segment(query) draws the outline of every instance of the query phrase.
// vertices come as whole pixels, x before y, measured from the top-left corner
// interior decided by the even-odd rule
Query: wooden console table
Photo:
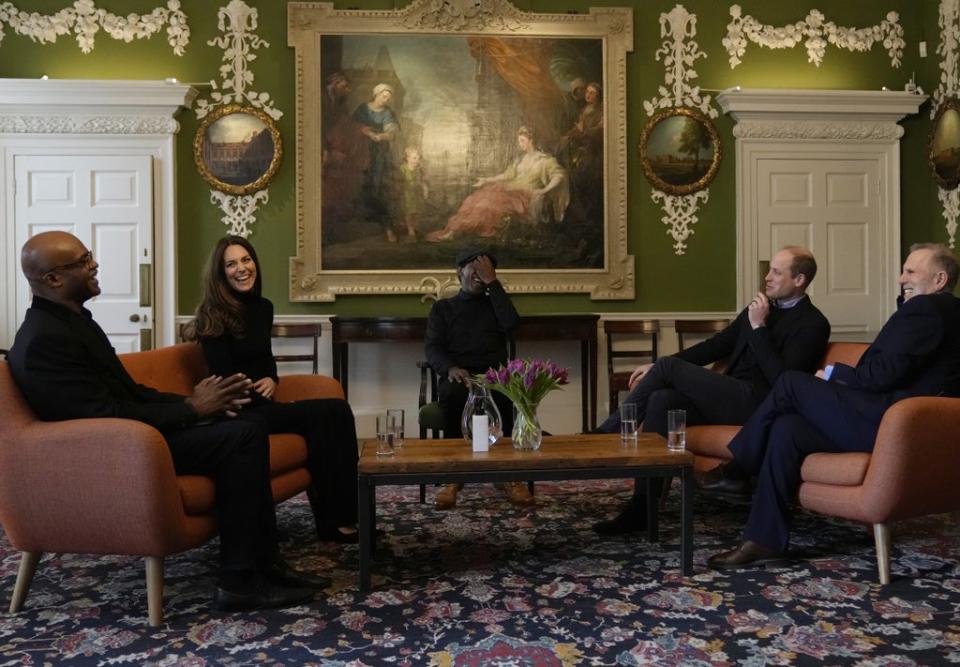
[[[582,423],[584,432],[592,429],[596,425],[597,383],[597,330],[599,315],[546,315],[522,316],[510,343],[510,357],[516,357],[517,344],[532,341],[580,341]],[[348,396],[349,356],[349,344],[354,343],[422,342],[425,338],[427,317],[332,317],[331,321],[332,329],[332,353],[333,375],[343,385],[344,395]]]

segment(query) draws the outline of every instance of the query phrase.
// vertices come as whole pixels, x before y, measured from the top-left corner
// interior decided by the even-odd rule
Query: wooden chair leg
[[[873,524],[879,581],[881,585],[886,585],[890,583],[890,565],[889,561],[890,551],[890,528],[885,524],[880,523]]]
[[[426,484],[419,484],[419,500],[422,505],[426,502]]]
[[[147,556],[145,560],[149,624],[154,627],[159,626],[163,620],[163,599],[164,577],[164,561],[163,557]]]
[[[531,496],[535,494],[535,488],[534,481],[530,480],[528,480],[527,484],[528,490]]]
[[[9,613],[16,613],[20,611],[27,596],[34,575],[41,556],[43,552],[21,552],[21,558],[16,582],[11,598]]]

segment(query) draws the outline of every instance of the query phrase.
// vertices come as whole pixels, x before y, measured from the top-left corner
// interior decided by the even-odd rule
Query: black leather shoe
[[[318,529],[318,537],[320,541],[326,541],[347,544],[355,544],[359,542],[359,531],[355,530],[351,532],[345,533],[334,527],[335,528],[327,528],[322,530]]]
[[[214,605],[217,610],[230,612],[272,608],[279,608],[295,606],[313,600],[313,591],[302,588],[294,588],[279,586],[269,583],[265,579],[258,577],[258,580],[250,590],[231,590],[218,585],[214,599]]]
[[[284,559],[280,558],[259,572],[269,584],[290,588],[319,589],[325,588],[330,583],[328,579],[311,574],[299,571],[290,566]]]
[[[595,532],[601,535],[619,535],[644,530],[647,528],[646,516],[645,512],[638,511],[631,503],[614,518],[597,522],[592,527]]]
[[[714,495],[736,497],[741,498],[750,496],[749,480],[744,476],[733,474],[728,464],[722,464],[716,467],[696,476],[695,480],[698,488],[702,492]]]
[[[744,541],[734,549],[713,555],[707,561],[708,566],[717,569],[727,569],[751,566],[757,566],[784,559],[784,554],[754,542],[750,541]]]

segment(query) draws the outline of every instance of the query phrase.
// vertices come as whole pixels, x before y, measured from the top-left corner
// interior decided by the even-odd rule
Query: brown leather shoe
[[[718,553],[708,558],[707,565],[715,569],[728,569],[759,565],[783,559],[784,554],[754,542],[748,540],[743,542],[734,549]]]
[[[446,484],[436,493],[435,500],[435,508],[439,510],[447,510],[455,507],[458,493],[460,489],[460,484]]]
[[[525,482],[506,482],[503,487],[508,496],[510,502],[515,505],[524,506],[534,505],[535,500],[530,493]]]

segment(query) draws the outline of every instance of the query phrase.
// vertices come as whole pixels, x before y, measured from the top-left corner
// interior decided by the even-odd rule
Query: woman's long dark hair
[[[262,277],[258,256],[252,244],[243,237],[228,235],[217,242],[209,258],[204,271],[204,293],[201,303],[197,306],[193,320],[184,327],[183,336],[184,340],[197,340],[203,337],[217,337],[226,334],[239,338],[244,336],[243,306],[237,294],[229,284],[226,278],[224,266],[224,255],[227,248],[232,245],[242,246],[249,254],[255,264],[257,273],[251,294],[258,297],[261,295]]]

